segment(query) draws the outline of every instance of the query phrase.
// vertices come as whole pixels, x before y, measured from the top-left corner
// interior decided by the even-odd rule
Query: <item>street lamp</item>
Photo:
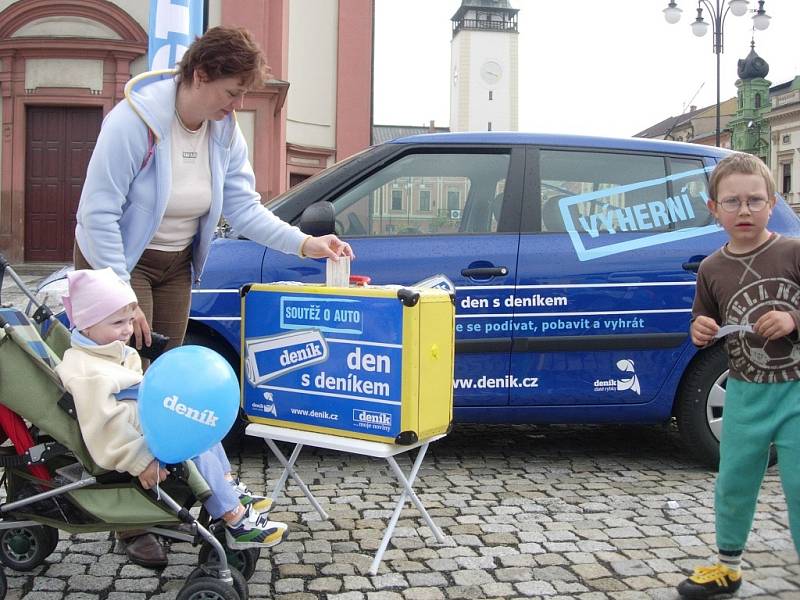
[[[713,35],[713,51],[716,56],[716,145],[719,148],[721,131],[720,122],[720,56],[723,51],[723,31],[725,19],[729,11],[735,16],[742,16],[748,12],[748,0],[728,0],[727,6],[723,0],[698,0],[696,20],[690,25],[695,36],[702,37],[708,31],[709,23],[704,20],[703,7],[708,11]],[[769,25],[770,18],[764,9],[765,0],[758,0],[758,9],[754,10],[753,25],[757,30],[765,30]],[[665,19],[669,24],[675,24],[680,20],[682,11],[675,0],[671,0],[663,11]]]

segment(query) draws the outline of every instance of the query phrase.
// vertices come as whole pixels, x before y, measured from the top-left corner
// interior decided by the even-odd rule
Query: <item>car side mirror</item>
[[[299,228],[305,233],[314,236],[320,236],[335,233],[335,214],[333,206],[329,201],[318,201],[305,209],[301,215],[299,223]]]

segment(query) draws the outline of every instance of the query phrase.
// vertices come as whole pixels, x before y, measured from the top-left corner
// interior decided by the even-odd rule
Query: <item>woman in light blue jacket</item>
[[[266,58],[245,29],[215,27],[196,40],[184,54],[178,70],[142,74],[126,84],[125,97],[105,118],[89,166],[77,213],[75,264],[77,269],[110,267],[125,281],[129,281],[138,298],[134,327],[137,348],[151,345],[151,328],[170,337],[169,347],[182,345],[188,321],[192,281],[200,279],[217,223],[223,215],[239,233],[276,250],[317,258],[354,257],[350,246],[333,235],[313,237],[280,220],[261,204],[243,136],[237,125],[233,109],[241,107],[245,92],[265,80]],[[167,562],[165,550],[153,535],[139,531],[125,533],[125,550],[132,562],[149,567],[164,567]]]
[[[137,348],[151,343],[150,327],[171,337],[170,347],[181,345],[188,320],[192,275],[199,280],[219,218],[223,215],[240,234],[279,251],[317,258],[352,256],[352,249],[334,235],[312,237],[280,220],[261,204],[244,138],[237,124],[233,110],[242,106],[244,94],[263,80],[267,62],[247,30],[215,26],[195,41],[183,56],[178,71],[147,72],[129,81],[125,89],[125,98],[106,116],[89,164],[77,214],[75,268],[111,268],[124,280],[130,282],[139,299],[135,330]]]

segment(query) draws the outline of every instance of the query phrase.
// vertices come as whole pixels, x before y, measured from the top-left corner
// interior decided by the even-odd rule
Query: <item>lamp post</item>
[[[692,31],[697,37],[705,36],[710,24],[704,20],[703,7],[708,11],[712,28],[713,40],[713,51],[716,56],[716,146],[720,147],[720,136],[721,132],[720,121],[720,56],[723,51],[723,32],[725,20],[729,12],[736,16],[742,16],[748,12],[748,0],[728,0],[727,4],[722,0],[697,0],[697,15],[695,20],[691,25]],[[765,0],[758,0],[758,9],[754,10],[753,25],[757,30],[765,30],[769,25],[770,18],[764,9]],[[666,21],[671,24],[675,24],[680,20],[682,11],[675,0],[671,0],[663,11]]]

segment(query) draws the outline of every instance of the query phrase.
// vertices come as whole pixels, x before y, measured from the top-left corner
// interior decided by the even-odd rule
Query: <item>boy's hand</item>
[[[753,332],[760,336],[770,340],[774,340],[787,335],[796,329],[796,325],[794,320],[788,312],[772,310],[759,318],[753,326]]]
[[[692,341],[696,346],[702,347],[708,345],[714,338],[719,329],[719,325],[714,320],[709,317],[700,315],[691,324],[690,332]]]
[[[160,468],[159,462],[157,460],[153,460],[138,477],[141,485],[144,489],[150,489],[154,487],[160,482],[165,480],[168,475],[168,470]]]

